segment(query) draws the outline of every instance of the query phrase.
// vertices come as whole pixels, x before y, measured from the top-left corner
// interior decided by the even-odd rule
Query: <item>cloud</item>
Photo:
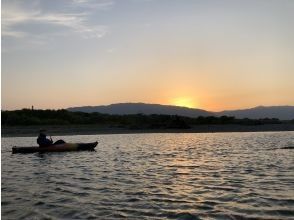
[[[108,31],[108,30],[107,26],[101,25],[92,25],[88,24],[87,19],[87,13],[72,14],[54,13],[56,14],[53,13],[49,14],[36,16],[34,20],[32,20],[32,22],[55,25],[66,27],[72,30],[73,32],[81,34],[82,37],[87,38],[100,38],[104,36]]]
[[[50,5],[42,5],[43,1],[34,0],[25,2],[25,5],[23,1],[7,0],[2,2],[2,36],[8,38],[13,38],[18,39],[38,36],[40,38],[42,35],[41,29],[47,28],[46,36],[57,36],[62,33],[62,35],[69,34],[77,34],[84,38],[100,38],[104,36],[108,33],[108,26],[97,24],[90,20],[91,14],[99,10],[109,9],[113,5],[112,1],[105,0],[101,1],[80,0],[64,1],[56,1],[55,4],[61,4],[59,5],[54,5],[55,8]]]
[[[110,9],[114,4],[114,1],[110,0],[73,0],[72,5],[73,7],[77,7],[93,9],[106,10]]]

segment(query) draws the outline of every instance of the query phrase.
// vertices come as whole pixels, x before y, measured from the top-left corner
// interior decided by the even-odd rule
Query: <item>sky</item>
[[[2,58],[1,75],[1,99],[2,109],[7,110],[29,108],[33,105],[35,109],[58,109],[76,106],[103,105],[114,103],[137,102],[178,105],[215,111],[246,108],[262,105],[270,106],[281,105],[294,105],[294,1],[290,0],[77,0],[2,0],[1,19],[1,54]]]

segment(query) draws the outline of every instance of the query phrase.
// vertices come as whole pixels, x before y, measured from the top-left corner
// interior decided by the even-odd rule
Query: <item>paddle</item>
[[[51,136],[50,134],[50,139],[52,142],[53,144],[53,141]]]

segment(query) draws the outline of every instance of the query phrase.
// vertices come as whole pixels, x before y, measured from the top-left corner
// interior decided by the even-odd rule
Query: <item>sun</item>
[[[195,107],[195,103],[194,103],[193,99],[184,97],[179,97],[181,98],[176,98],[171,101],[172,105],[184,107],[193,108]]]

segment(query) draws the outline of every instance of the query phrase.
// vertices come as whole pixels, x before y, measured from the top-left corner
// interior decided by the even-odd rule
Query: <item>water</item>
[[[294,149],[276,149],[281,147],[294,146],[294,132],[269,132],[267,133],[226,133],[204,134],[136,134],[114,135],[73,136],[55,137],[62,138],[69,142],[88,142],[99,141],[96,152],[73,152],[36,154],[11,154],[11,147],[15,145],[20,146],[28,146],[35,145],[35,138],[28,137],[10,138],[2,138],[2,219],[162,219],[245,219],[249,218],[268,219],[294,219]]]

